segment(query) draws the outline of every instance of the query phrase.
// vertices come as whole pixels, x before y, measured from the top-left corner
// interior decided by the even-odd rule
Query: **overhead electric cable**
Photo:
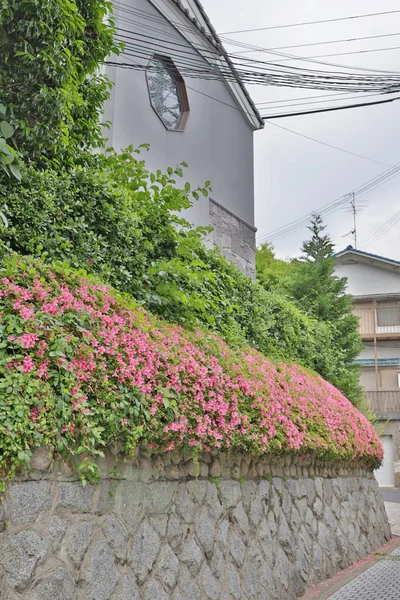
[[[358,67],[350,65],[341,65],[324,61],[320,61],[316,60],[312,57],[299,57],[285,53],[281,53],[268,49],[227,38],[223,38],[220,40],[227,44],[250,49],[242,53],[236,51],[236,55],[247,53],[260,52],[266,52],[286,57],[283,59],[288,61],[295,60],[300,60],[304,62],[309,62],[353,70],[361,71],[382,72],[386,72],[383,70],[374,69],[363,67]],[[119,18],[136,26],[154,31],[170,38],[182,41],[182,36],[181,32],[187,31],[198,36],[200,40],[204,42],[204,37],[210,41],[210,36],[199,31],[194,27],[182,27],[181,23],[172,23],[177,29],[176,34],[165,30],[165,28],[159,29],[151,25],[147,25],[120,15]],[[157,17],[139,9],[119,8],[129,14],[131,13],[137,17],[151,22],[155,22],[161,25],[165,25],[165,18],[161,16]],[[196,49],[199,51],[204,50],[204,47]],[[124,4],[115,1],[114,4]],[[334,55],[325,55],[328,56],[336,56]],[[386,49],[378,49],[379,51]]]
[[[283,71],[272,63],[267,63],[268,68],[264,69],[265,63],[258,61],[252,70],[243,68],[243,63],[235,63],[235,73],[228,64],[214,65],[206,63],[200,65],[197,56],[194,64],[192,57],[185,52],[181,52],[174,58],[187,69],[184,73],[188,76],[208,78],[212,77],[223,78],[230,77],[236,79],[238,75],[246,83],[252,83],[290,87],[302,87],[306,89],[323,89],[335,91],[343,91],[368,92],[378,91],[384,93],[395,91],[400,91],[400,75],[384,76],[349,75],[324,71],[286,67]],[[164,42],[160,43],[154,39],[150,42],[138,39],[135,43],[129,40],[128,45],[129,49],[151,56],[157,47],[165,48]],[[188,70],[189,65],[192,70]],[[129,54],[126,49],[125,53]]]
[[[291,113],[286,113],[275,115],[271,115],[263,117],[264,120],[268,120],[281,118],[298,116],[302,116],[321,113],[331,112],[364,107],[384,104],[393,102],[399,100],[400,96],[397,97],[378,101],[354,104],[345,106],[316,109],[307,111]]]
[[[268,48],[267,50],[281,50],[295,48],[307,47],[311,47],[323,45],[327,45],[339,43],[346,43],[374,39],[400,36],[400,32],[394,32],[396,33],[391,33],[353,38],[334,40],[324,40],[326,41],[307,43],[299,44]]]
[[[262,236],[259,240],[259,242],[264,240],[273,241],[297,230],[308,224],[312,214],[317,213],[323,216],[336,210],[349,201],[354,193],[358,198],[368,193],[377,187],[396,176],[400,173],[400,162],[393,167],[387,170],[348,193],[340,197],[335,200],[324,205],[301,217]]]
[[[346,56],[378,52],[391,51],[400,49],[400,46],[396,46],[394,47],[381,48],[373,49],[369,49],[354,51],[335,53],[315,55],[310,56],[306,57],[288,58],[274,60],[275,63],[289,62],[291,61],[298,60],[302,61],[305,60],[309,61],[310,59],[319,58],[324,58],[340,56]]]
[[[400,10],[394,10],[390,11],[383,11],[374,13],[370,13],[358,15],[354,15],[343,17],[303,22],[293,23],[271,26],[240,30],[229,31],[220,33],[219,35],[228,35],[245,33],[278,29],[295,27],[306,26],[325,23],[329,23],[350,20],[359,19],[392,14],[400,13]]]
[[[369,193],[381,185],[389,181],[398,175],[400,171],[400,166],[390,172],[385,172],[359,191],[356,190],[323,207],[319,210],[315,211],[324,216],[341,209],[344,205],[350,201],[353,193],[359,198]],[[311,213],[306,217],[298,220],[291,225],[274,234],[266,235],[261,237],[260,240],[268,239],[268,241],[274,241],[289,234],[297,231],[307,225],[313,213]]]
[[[367,238],[363,244],[364,249],[368,248],[376,242],[391,229],[400,221],[400,211],[398,211],[387,221],[377,230],[371,235]]]
[[[368,94],[358,94],[354,96],[350,95],[347,93],[342,93],[339,98],[328,98],[324,100],[306,101],[304,102],[290,103],[291,101],[287,99],[288,104],[278,104],[278,106],[271,107],[269,106],[263,106],[256,104],[256,105],[259,110],[263,109],[264,110],[274,110],[286,108],[293,108],[305,106],[316,105],[314,104],[321,105],[331,102],[332,103],[341,102],[349,100],[355,100],[361,98],[367,98],[378,97],[382,95],[374,93]],[[282,99],[280,102],[284,102]]]
[[[331,144],[322,141],[317,139],[301,133],[274,123],[269,123],[267,120],[268,124],[269,124],[291,133],[301,137],[320,144],[339,151],[353,156],[362,159],[379,164],[385,166],[393,166],[380,161],[349,151]]]
[[[339,96],[340,96],[340,100],[348,97],[348,93],[344,92],[328,94],[315,95],[303,96],[292,98],[288,98],[276,100],[256,102],[255,105],[258,107],[274,104],[278,104],[284,102],[296,102],[311,100],[315,100],[320,98],[325,99],[333,98]]]

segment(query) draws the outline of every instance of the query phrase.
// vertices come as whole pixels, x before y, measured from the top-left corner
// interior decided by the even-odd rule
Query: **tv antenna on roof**
[[[358,210],[356,200],[356,196],[354,192],[351,194],[350,203],[350,208],[347,212],[351,212],[353,215],[353,229],[349,232],[342,236],[342,238],[350,236],[352,236],[354,240],[354,248],[357,249],[357,218]]]
[[[354,191],[350,202],[352,210],[353,216],[353,231],[351,232],[354,237],[354,248],[357,249],[357,214],[356,197]]]

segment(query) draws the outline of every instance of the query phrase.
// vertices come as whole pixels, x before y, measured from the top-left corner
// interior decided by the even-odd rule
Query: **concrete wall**
[[[253,128],[241,110],[224,82],[193,79],[186,80],[190,111],[184,132],[167,131],[151,106],[144,72],[107,67],[107,74],[115,84],[111,99],[106,108],[105,118],[114,123],[108,134],[110,143],[118,150],[132,144],[136,147],[143,143],[150,143],[151,151],[143,155],[149,168],[165,170],[169,166],[174,167],[183,161],[189,163],[189,169],[185,171],[185,176],[195,187],[211,180],[215,200],[248,224],[254,226]],[[117,27],[142,34],[141,43],[145,56],[130,56],[126,54],[119,57],[120,62],[135,62],[147,66],[149,55],[154,51],[172,58],[178,67],[189,60],[200,68],[207,63],[186,40],[153,6],[148,0],[126,0],[125,4],[135,10],[146,11],[147,17],[122,12],[115,8]],[[202,197],[188,213],[189,220],[197,225],[210,225],[208,198]],[[154,41],[144,36],[157,36]],[[127,52],[135,53],[132,49],[126,48]],[[150,21],[151,16],[158,21]]]
[[[10,485],[0,512],[0,599],[5,600],[293,600],[309,585],[323,580],[382,546],[391,536],[381,496],[371,472],[366,469],[295,460],[252,459],[249,455],[239,456],[208,455],[195,464],[189,455],[139,456],[138,462],[122,465],[119,479],[112,480],[105,464],[102,481],[96,486],[82,487],[64,465],[56,465],[51,472],[46,452],[42,451],[33,458],[36,470]]]
[[[368,296],[390,294],[400,294],[400,271],[393,271],[366,264],[361,263],[343,264],[338,264],[335,268],[335,274],[339,277],[348,277],[347,292],[353,296]]]

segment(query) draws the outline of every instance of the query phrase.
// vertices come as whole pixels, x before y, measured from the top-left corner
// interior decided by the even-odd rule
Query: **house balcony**
[[[400,418],[400,388],[395,389],[369,389],[364,391],[371,407],[377,415],[387,419],[392,418]]]
[[[359,318],[359,331],[363,340],[376,340],[400,339],[400,306],[396,304],[389,306],[354,307],[353,314]]]

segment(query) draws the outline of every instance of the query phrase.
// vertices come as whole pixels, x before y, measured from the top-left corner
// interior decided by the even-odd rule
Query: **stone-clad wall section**
[[[360,469],[354,471],[335,465],[329,468],[309,462],[306,466],[290,461],[252,461],[248,458],[212,457],[198,465],[181,457],[141,457],[136,464],[124,465],[120,480],[104,479],[97,485],[82,487],[61,464],[49,470],[46,454],[34,459],[38,470],[9,485],[0,514],[0,600],[294,600],[308,585],[323,580],[380,547],[389,539],[390,533],[380,493],[370,472]],[[223,477],[236,468],[239,480]],[[316,476],[323,468],[327,469],[325,477]],[[269,469],[274,474],[260,475]]]
[[[250,278],[255,279],[256,236],[256,229],[243,221],[215,201],[210,200],[210,224],[213,229],[211,236],[213,243],[219,247],[224,255],[244,272]]]

